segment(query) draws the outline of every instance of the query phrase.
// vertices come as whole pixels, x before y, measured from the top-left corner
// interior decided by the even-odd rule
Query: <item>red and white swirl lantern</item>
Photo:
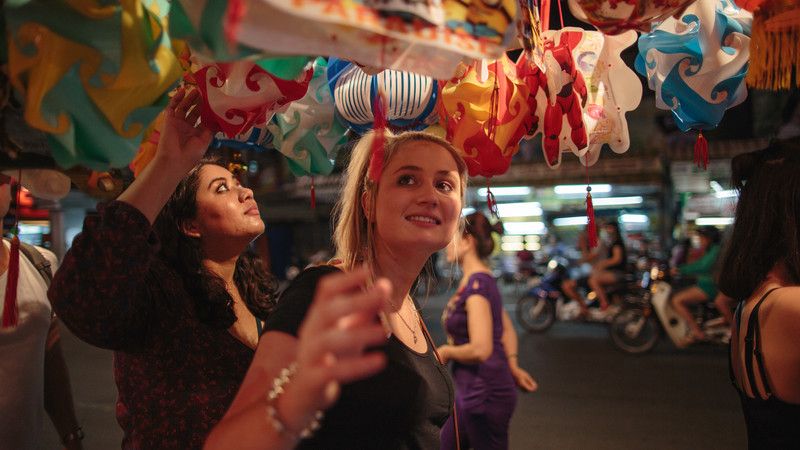
[[[215,63],[203,66],[193,74],[202,98],[202,108],[201,115],[204,126],[215,132],[220,132],[229,138],[248,131],[253,127],[266,123],[276,111],[280,110],[293,101],[302,98],[307,91],[313,72],[310,67],[296,80],[285,80],[271,74],[251,61],[239,61],[228,63]]]

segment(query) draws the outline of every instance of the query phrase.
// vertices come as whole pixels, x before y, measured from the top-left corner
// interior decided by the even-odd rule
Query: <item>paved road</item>
[[[548,333],[541,335],[520,335],[520,364],[534,374],[540,384],[539,392],[521,396],[511,425],[511,449],[516,450],[539,449],[595,449],[599,450],[644,449],[652,450],[669,449],[745,449],[745,437],[738,399],[727,378],[727,362],[723,348],[703,347],[680,351],[664,342],[651,354],[635,357],[614,350],[603,325],[558,322]],[[115,390],[111,373],[111,353],[90,347],[65,332],[64,345],[72,376],[79,416],[87,435],[86,450],[119,448],[121,433],[114,419]],[[444,338],[438,318],[447,296],[433,297],[425,303],[423,314],[436,341]],[[49,426],[46,431],[49,448],[57,448],[57,441]],[[509,292],[506,298],[512,304],[514,296]]]

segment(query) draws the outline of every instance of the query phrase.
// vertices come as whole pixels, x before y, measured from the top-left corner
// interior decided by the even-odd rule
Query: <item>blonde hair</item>
[[[342,263],[345,270],[351,269],[362,263],[374,270],[376,260],[372,229],[369,225],[375,216],[378,184],[368,178],[367,174],[370,163],[371,149],[375,134],[372,130],[363,136],[353,148],[348,166],[345,172],[342,195],[334,210],[334,243],[336,247],[337,257]],[[404,132],[396,135],[386,130],[385,137],[383,166],[388,165],[400,147],[407,143],[421,141],[437,144],[450,153],[456,163],[460,178],[460,190],[462,205],[464,201],[467,182],[467,165],[453,145],[441,138],[425,132]],[[369,218],[363,207],[361,199],[364,193],[368,194]]]

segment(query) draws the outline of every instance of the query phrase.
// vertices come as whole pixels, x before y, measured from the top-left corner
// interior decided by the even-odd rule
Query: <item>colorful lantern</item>
[[[282,79],[268,72],[251,60],[244,60],[231,63],[215,63],[203,66],[193,74],[202,98],[202,106],[201,115],[204,126],[215,132],[220,132],[229,138],[247,132],[255,126],[264,126],[276,111],[286,106],[289,102],[302,98],[307,91],[313,72],[309,66],[302,74],[299,79],[291,80]]]
[[[536,127],[539,121],[535,112],[530,109],[530,89],[524,80],[524,76],[536,77],[525,70],[536,70],[525,59],[519,66],[504,56],[484,66],[479,62],[469,66],[461,66],[460,75],[445,84],[441,92],[440,121],[446,131],[447,138],[464,156],[471,176],[484,176],[489,177],[505,173],[513,156],[519,149],[519,143],[522,137]]]
[[[370,66],[417,73],[439,79],[449,79],[460,61],[481,58],[498,58],[514,39],[514,19],[516,15],[516,0],[493,2],[482,0],[403,2],[409,7],[421,4],[426,12],[409,14],[385,13],[386,2],[301,0],[289,2],[282,0],[245,0],[247,13],[237,25],[236,39],[239,43],[274,54],[311,55],[331,55]],[[188,9],[188,0],[182,3]],[[210,8],[200,5],[194,8]],[[396,5],[401,2],[389,2]]]
[[[333,170],[334,151],[346,141],[346,128],[336,120],[333,96],[329,88],[327,75],[328,63],[322,58],[317,58],[313,66],[314,74],[307,93],[302,99],[292,102],[285,112],[277,113],[267,127],[274,137],[273,146],[287,158],[290,170],[297,176],[318,174],[327,175]]]
[[[652,24],[660,22],[681,11],[695,0],[569,0],[568,4],[571,12],[577,19],[593,25],[606,34],[616,34],[629,30],[637,30],[649,33]]]
[[[635,65],[637,71],[647,77],[649,87],[655,91],[657,107],[671,111],[679,128],[683,131],[691,129],[704,130],[716,127],[722,118],[726,110],[743,102],[747,95],[744,79],[749,64],[749,49],[752,14],[737,7],[731,0],[699,0],[686,9],[680,19],[670,18],[663,22],[652,32],[641,36],[638,43],[639,53]]]
[[[164,26],[168,7],[166,2],[128,0],[102,7],[83,2],[30,0],[17,7],[10,4],[4,9],[9,33],[9,79],[25,100],[25,121],[48,134],[54,160],[62,167],[81,165],[99,170],[124,166],[133,158],[146,128],[163,108],[167,92],[180,79],[181,69]]]
[[[379,90],[384,93],[388,102],[386,110],[389,126],[394,129],[413,130],[423,129],[432,123],[436,117],[434,113],[438,90],[438,82],[429,77],[412,73],[389,70],[385,70],[373,75],[368,75],[358,65],[334,58],[330,58],[327,70],[328,83],[332,92],[337,114],[348,126],[358,133],[363,133],[371,129],[374,120],[372,102]]]
[[[800,87],[800,38],[800,4],[795,0],[738,0],[741,7],[754,12],[750,50],[750,61],[746,81],[749,86],[759,89],[784,90]]]
[[[580,75],[575,74],[575,80],[581,79],[585,85],[585,106],[581,107],[582,113],[582,124],[575,116],[571,120],[578,125],[577,133],[568,119],[568,115],[563,113],[560,122],[557,114],[551,114],[552,122],[545,121],[543,146],[547,162],[555,167],[560,159],[558,153],[571,151],[580,157],[581,162],[586,165],[593,165],[599,157],[603,145],[607,144],[616,153],[624,153],[630,145],[626,113],[635,109],[641,101],[642,89],[638,76],[621,60],[621,52],[636,42],[637,32],[630,31],[617,35],[605,35],[599,32],[568,27],[557,31],[548,31],[543,34],[548,42],[567,41],[575,69]],[[548,104],[547,111],[558,112],[556,106],[566,100],[557,96],[555,105]],[[583,136],[580,130],[581,126],[586,130],[585,146]],[[566,64],[552,70],[557,70],[570,65]],[[574,99],[581,99],[581,90]],[[566,72],[561,71],[562,80]],[[551,72],[548,66],[548,80]]]
[[[580,157],[585,153],[588,142],[586,128],[583,118],[583,109],[588,99],[586,83],[572,55],[573,50],[583,38],[583,31],[578,29],[570,30],[548,31],[544,32],[544,51],[543,62],[545,70],[547,100],[545,106],[543,129],[543,149],[546,161],[552,168],[560,164],[562,150],[572,149]]]

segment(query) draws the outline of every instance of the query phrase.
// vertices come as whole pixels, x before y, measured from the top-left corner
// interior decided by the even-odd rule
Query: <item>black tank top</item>
[[[383,348],[387,358],[387,366],[383,371],[369,378],[343,385],[339,399],[325,414],[321,427],[312,437],[297,444],[297,450],[373,450],[406,450],[439,449],[440,430],[451,414],[454,401],[454,389],[448,369],[439,363],[434,353],[435,345],[424,332],[428,347],[424,354],[418,353],[407,347],[393,335]],[[307,269],[299,275],[281,295],[277,307],[265,324],[265,332],[280,331],[295,336],[313,300],[317,285],[323,276],[341,271],[331,266],[320,266]]]
[[[615,247],[619,247],[621,251],[622,257],[621,261],[614,265],[607,267],[607,270],[616,271],[625,271],[627,267],[627,255],[626,248],[622,240],[617,240],[608,248],[607,255],[607,259],[611,259],[613,256],[613,251]]]
[[[761,305],[768,295],[778,288],[773,288],[763,295],[751,312],[748,322],[745,338],[745,371],[743,375],[756,396],[755,398],[749,397],[737,384],[733,374],[732,364],[734,355],[729,349],[729,365],[731,381],[739,394],[746,423],[749,449],[793,449],[800,448],[800,405],[784,402],[773,395],[766,375],[761,348],[761,339],[758,314]],[[734,326],[737,337],[740,331],[741,313],[744,303],[740,302],[736,310]],[[754,358],[764,389],[763,398],[760,397],[755,380]]]

